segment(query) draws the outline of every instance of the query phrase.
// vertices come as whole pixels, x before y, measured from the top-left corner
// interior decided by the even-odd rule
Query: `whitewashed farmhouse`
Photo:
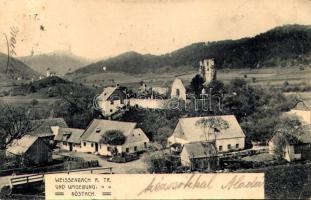
[[[57,134],[54,139],[57,143],[57,147],[59,147],[59,149],[64,150],[78,152],[82,151],[81,150],[81,135],[82,135],[84,131],[83,129],[67,128],[60,128],[57,130]]]
[[[171,89],[171,98],[176,98],[181,99],[185,101],[186,101],[186,89],[181,80],[177,78],[176,78],[173,83]]]
[[[168,139],[168,144],[172,147],[183,147],[183,145],[194,142],[214,142],[218,152],[236,151],[239,150],[244,149],[245,145],[245,135],[238,122],[234,115],[224,115],[220,116],[211,116],[201,117],[183,118],[179,119],[179,121],[172,135]],[[228,128],[223,130],[218,130],[213,128],[207,127],[205,128],[196,124],[200,119],[205,118],[210,118],[213,117],[219,117],[228,123]],[[206,137],[206,134],[209,134],[209,137]]]
[[[97,97],[97,101],[98,105],[101,110],[102,114],[105,116],[109,116],[115,113],[125,106],[126,93],[122,90],[124,89],[118,85],[113,87],[108,87],[104,88],[103,92]]]
[[[94,119],[90,124],[81,137],[81,152],[96,153],[103,155],[108,156],[112,155],[111,148],[116,148],[118,154],[127,153],[133,153],[145,151],[148,147],[149,141],[148,137],[145,134],[140,128],[136,128],[136,123],[115,121],[109,120],[104,120]],[[101,140],[104,134],[108,131],[112,131],[117,130],[123,133],[126,138],[124,144],[114,146],[102,143]]]

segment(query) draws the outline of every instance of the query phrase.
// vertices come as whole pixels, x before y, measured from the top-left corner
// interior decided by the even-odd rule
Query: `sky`
[[[15,27],[19,30],[16,36],[16,42],[15,46],[16,56],[27,56],[33,52],[35,55],[57,51],[67,51],[79,56],[91,59],[97,59],[112,56],[129,51],[136,51],[144,54],[149,53],[157,55],[170,52],[196,42],[204,42],[255,36],[272,28],[286,24],[302,24],[311,25],[311,0],[194,0],[89,0],[54,0],[50,1],[24,0],[0,0],[0,29],[4,34],[0,34],[0,51],[6,53],[6,47],[5,33],[10,39],[10,27]]]

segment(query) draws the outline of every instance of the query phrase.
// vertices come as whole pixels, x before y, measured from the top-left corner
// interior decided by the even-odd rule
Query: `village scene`
[[[311,197],[311,28],[306,22],[300,24],[284,22],[251,35],[232,40],[227,38],[207,42],[191,43],[183,47],[157,55],[139,53],[129,50],[124,53],[102,59],[86,59],[74,55],[72,44],[66,45],[64,52],[37,53],[35,47],[30,49],[30,55],[18,55],[18,49],[23,33],[21,28],[11,25],[1,40],[0,46],[8,46],[1,49],[0,56],[0,199],[44,199],[44,174],[67,173],[112,174],[142,174],[213,173],[255,173],[260,172],[265,173],[265,198],[282,199],[307,199]],[[43,36],[49,29],[40,23],[38,30]]]

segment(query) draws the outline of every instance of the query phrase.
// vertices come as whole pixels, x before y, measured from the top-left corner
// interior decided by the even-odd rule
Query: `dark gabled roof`
[[[183,150],[181,151],[187,151],[188,154],[190,159],[193,158],[202,158],[213,157],[217,155],[217,153],[216,148],[214,144],[209,142],[192,142],[194,143],[190,143],[184,144]]]
[[[53,134],[52,130],[51,129],[52,126],[58,126],[62,128],[68,128],[68,126],[63,118],[51,118],[49,119],[44,119],[36,120],[32,121],[34,128],[34,130],[29,133],[29,135],[33,135],[42,137],[47,136],[52,136]]]
[[[81,135],[82,135],[84,131],[83,129],[67,128],[60,128],[58,134],[55,136],[54,140],[57,141],[64,141],[72,143],[79,144],[81,143]]]
[[[297,130],[297,135],[288,135],[284,134],[284,130],[280,129],[274,133],[274,134],[271,139],[272,142],[274,142],[275,138],[278,136],[285,137],[287,143],[291,145],[298,144],[311,144],[311,125],[303,125],[301,129]],[[301,134],[298,133],[301,131]]]

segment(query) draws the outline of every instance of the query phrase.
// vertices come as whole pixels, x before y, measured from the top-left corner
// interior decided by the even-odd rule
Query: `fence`
[[[13,188],[18,188],[26,186],[32,184],[36,184],[42,182],[44,182],[44,177],[46,174],[65,173],[69,174],[72,173],[92,174],[112,174],[112,167],[105,167],[107,168],[100,167],[102,168],[82,169],[73,170],[63,171],[51,172],[43,174],[37,174],[27,175],[16,177],[11,178],[10,180],[10,184],[8,185],[3,186],[1,189],[1,194],[7,195],[11,195]]]
[[[86,168],[99,167],[99,163],[97,160],[91,161],[85,161],[81,160],[77,161],[71,160],[73,161],[67,161],[63,163],[53,165],[49,166],[39,167],[32,167],[14,168],[6,170],[0,170],[0,176],[3,176],[15,174],[19,175],[24,174],[44,173],[49,172],[67,170],[81,169]]]

